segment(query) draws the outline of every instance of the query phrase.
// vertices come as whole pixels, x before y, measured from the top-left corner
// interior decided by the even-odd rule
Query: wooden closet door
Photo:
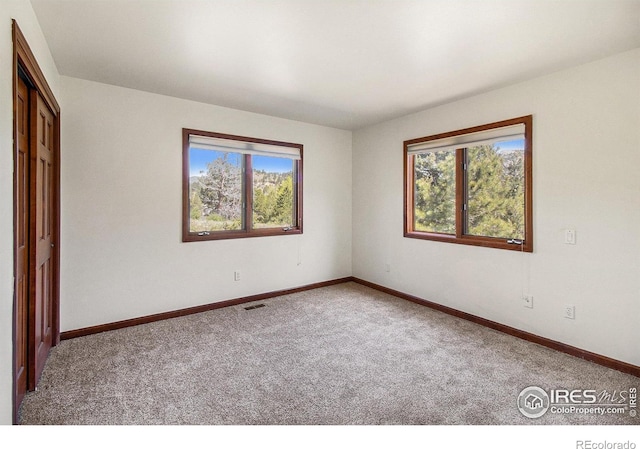
[[[14,366],[15,376],[16,402],[20,403],[27,391],[28,365],[28,322],[29,276],[29,161],[30,154],[29,147],[29,90],[25,82],[19,77],[18,82],[16,111],[17,125],[17,146],[15,180],[16,199],[15,232],[14,236],[16,250],[15,273],[15,362]]]
[[[31,173],[32,177],[31,188],[31,211],[32,229],[35,235],[32,241],[31,258],[32,275],[30,306],[30,336],[33,340],[30,363],[29,389],[34,389],[42,372],[53,341],[53,299],[54,295],[52,261],[54,205],[54,172],[53,168],[54,146],[54,117],[37,91],[32,90],[30,107],[31,117]]]

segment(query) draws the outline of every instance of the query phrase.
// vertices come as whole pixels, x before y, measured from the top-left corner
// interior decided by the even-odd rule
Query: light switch
[[[565,239],[564,243],[566,244],[570,244],[575,245],[576,243],[576,231],[573,229],[566,229],[565,232]]]

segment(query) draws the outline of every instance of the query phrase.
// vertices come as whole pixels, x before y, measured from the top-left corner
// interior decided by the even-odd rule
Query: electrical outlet
[[[575,319],[575,306],[573,305],[565,305],[564,310],[564,317],[570,319]]]
[[[234,279],[235,281],[239,281],[240,279],[240,272],[241,271],[238,270],[234,271]]]
[[[533,308],[533,296],[529,295],[524,295],[522,298],[523,302],[523,306],[526,308]]]

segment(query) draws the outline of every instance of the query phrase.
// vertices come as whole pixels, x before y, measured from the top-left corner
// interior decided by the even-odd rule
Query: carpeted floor
[[[640,387],[640,379],[533,344],[353,283],[347,283],[261,301],[266,307],[244,310],[249,304],[64,341],[52,351],[37,391],[27,394],[20,412],[20,424],[206,424],[406,424],[640,424],[640,418],[623,415],[547,414],[534,420],[521,415],[516,405],[518,394],[527,386],[618,392]]]

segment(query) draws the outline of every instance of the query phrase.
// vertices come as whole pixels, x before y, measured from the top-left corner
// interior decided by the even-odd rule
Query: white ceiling
[[[31,0],[60,74],[249,111],[345,129],[354,129],[638,47],[640,47],[640,0],[321,0]]]

